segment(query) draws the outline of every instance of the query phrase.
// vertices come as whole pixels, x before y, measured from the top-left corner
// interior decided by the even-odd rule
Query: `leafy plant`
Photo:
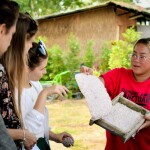
[[[95,59],[94,54],[94,49],[93,51],[94,47],[93,49],[94,42],[91,40],[87,42],[86,49],[84,57],[84,65],[91,67],[93,67],[93,64]]]
[[[81,50],[79,42],[76,38],[73,33],[71,33],[69,38],[68,41],[67,45],[69,50],[67,53],[65,57],[65,63],[67,70],[71,71],[72,72],[73,72],[79,69],[80,64],[82,59],[81,60],[80,54]]]
[[[110,52],[109,59],[108,63],[109,65],[109,69],[112,69],[118,67],[123,67],[128,68],[130,67],[129,54],[131,54],[133,50],[134,42],[140,37],[140,33],[135,31],[134,27],[132,27],[128,29],[123,34],[123,36],[125,40],[123,41],[124,40],[120,40],[113,42],[116,43],[112,45],[111,54]]]
[[[75,73],[79,71],[79,67],[82,60],[80,56],[80,51],[81,51],[79,42],[73,34],[72,32],[68,40],[67,47],[68,45],[68,50],[66,54],[65,54],[63,49],[61,49],[59,45],[55,45],[48,49],[48,53],[49,55],[47,67],[46,66],[47,72],[41,80],[43,81],[48,81],[48,83],[53,84],[61,84],[66,86],[70,91],[70,93],[74,93],[75,91],[79,91],[75,78]],[[70,98],[71,96],[73,94],[70,94]],[[44,83],[46,82],[42,82]]]
[[[103,73],[104,73],[108,71],[109,69],[109,65],[108,60],[110,59],[111,47],[110,42],[106,42],[103,46],[102,48],[102,52],[100,56],[99,55],[100,63],[100,71],[98,72]]]
[[[134,44],[136,40],[140,38],[141,32],[136,32],[135,28],[133,27],[135,26],[133,26],[129,28],[124,32],[126,33],[122,33],[123,36],[126,42],[130,44]]]
[[[77,91],[79,91],[79,89],[76,82],[75,77],[75,73],[79,71],[79,67],[82,61],[81,57],[80,56],[81,49],[80,46],[79,42],[76,38],[73,33],[71,33],[69,38],[68,41],[67,45],[68,47],[68,51],[64,58],[65,58],[64,60],[65,62],[66,70],[70,72],[66,74],[63,77],[63,85],[64,85],[69,89],[72,94],[69,94],[72,96],[73,93]]]
[[[64,72],[66,69],[66,67],[64,63],[63,51],[60,47],[59,45],[55,45],[53,46],[49,49],[48,50],[48,55],[49,55],[48,59],[48,63],[46,68],[47,72],[42,79],[43,80],[53,80],[56,75],[62,73],[60,72]]]

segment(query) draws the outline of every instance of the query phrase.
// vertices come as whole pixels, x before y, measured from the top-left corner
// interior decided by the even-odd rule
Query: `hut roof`
[[[123,2],[107,1],[109,2],[101,3],[98,5],[94,6],[90,6],[74,10],[65,12],[52,14],[38,18],[37,19],[38,21],[47,20],[52,18],[61,17],[59,16],[64,16],[77,13],[83,12],[95,9],[98,9],[104,7],[110,7],[112,6],[116,12],[117,14],[117,8],[124,10],[125,10],[125,12],[121,14],[118,13],[118,15],[122,15],[132,13],[132,17],[131,15],[130,19],[144,18],[148,20],[150,20],[150,12],[146,9],[140,6],[136,5]]]

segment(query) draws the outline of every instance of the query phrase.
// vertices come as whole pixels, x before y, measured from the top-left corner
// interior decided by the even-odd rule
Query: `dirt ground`
[[[68,101],[64,100],[66,101],[60,102],[49,103],[48,106],[49,111],[51,111],[51,123],[54,128],[55,124],[57,127],[55,128],[61,128],[66,125],[61,123],[61,118],[63,118],[65,117],[60,115],[65,115],[67,121],[68,112],[65,110],[69,109],[72,110],[72,113],[77,110],[82,109],[82,114],[80,114],[80,119],[82,116],[82,120],[79,121],[81,122],[77,122],[78,119],[76,117],[76,122],[72,122],[73,124],[69,126],[67,126],[67,129],[69,129],[72,131],[75,142],[75,146],[68,148],[65,147],[61,144],[50,141],[51,149],[54,150],[104,150],[106,140],[105,135],[105,130],[102,128],[96,125],[91,125],[93,126],[88,125],[88,120],[83,120],[86,118],[90,118],[88,109],[85,103],[85,100],[73,101],[72,102],[67,100]],[[78,115],[77,114],[78,112],[75,113],[74,117]],[[79,129],[80,131],[80,133],[76,133]],[[59,111],[64,112],[60,114]],[[54,122],[57,120],[59,120],[58,122]],[[62,122],[65,122],[64,119]],[[87,116],[85,115],[86,113],[87,115]],[[72,129],[73,127],[73,131]]]
[[[86,150],[104,150],[106,138],[105,137],[105,130],[101,129],[100,128],[98,133],[96,129],[96,131],[91,133],[88,136],[87,133],[83,134],[82,133],[82,137],[80,135],[80,138],[82,138],[84,139],[84,146],[85,144],[87,148],[83,148]],[[49,143],[51,144],[51,149],[54,150],[71,150],[73,149],[71,148],[66,148],[61,144],[56,143],[54,142]],[[74,149],[72,150],[80,150],[80,148],[76,148]],[[75,139],[75,141],[78,137],[74,137]]]

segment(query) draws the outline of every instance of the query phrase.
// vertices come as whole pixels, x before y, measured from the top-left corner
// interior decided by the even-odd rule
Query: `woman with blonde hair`
[[[21,103],[21,98],[22,88],[24,85],[25,78],[24,76],[24,72],[26,69],[26,56],[28,52],[28,51],[32,46],[32,42],[34,41],[34,37],[38,29],[37,23],[33,20],[29,14],[25,14],[21,13],[20,12],[16,28],[16,32],[13,37],[11,43],[11,44],[8,50],[3,56],[1,59],[2,65],[4,66],[5,70],[3,68],[0,70],[2,74],[1,81],[1,86],[1,91],[0,95],[2,100],[1,99],[0,106],[0,111],[3,117],[4,121],[9,133],[14,140],[16,144],[18,149],[22,149],[22,145],[24,145],[27,150],[32,148],[36,142],[36,136],[31,133],[27,130],[24,129],[22,121],[22,115],[20,103]],[[17,92],[18,97],[15,97],[15,96]],[[17,101],[15,100],[18,99]]]

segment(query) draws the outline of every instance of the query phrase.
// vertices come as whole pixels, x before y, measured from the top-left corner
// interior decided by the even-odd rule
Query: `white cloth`
[[[112,103],[110,98],[104,85],[100,80],[98,77],[92,75],[88,75],[81,73],[75,75],[75,78],[79,87],[81,91],[85,97],[87,103],[92,117],[91,119],[94,121],[100,119],[109,114],[112,108]]]
[[[37,81],[36,82],[32,81],[30,82],[32,87],[28,88],[24,88],[22,92],[21,102],[22,116],[25,129],[27,129],[32,133],[36,135],[37,139],[41,137],[46,137],[48,143],[49,135],[49,131],[50,129],[48,125],[48,120],[49,116],[48,115],[48,111],[46,107],[45,108],[45,113],[44,115],[39,112],[33,108],[36,102],[37,98],[39,94],[42,90],[42,88],[41,84]],[[33,150],[39,150],[39,149],[36,144],[32,149]]]

